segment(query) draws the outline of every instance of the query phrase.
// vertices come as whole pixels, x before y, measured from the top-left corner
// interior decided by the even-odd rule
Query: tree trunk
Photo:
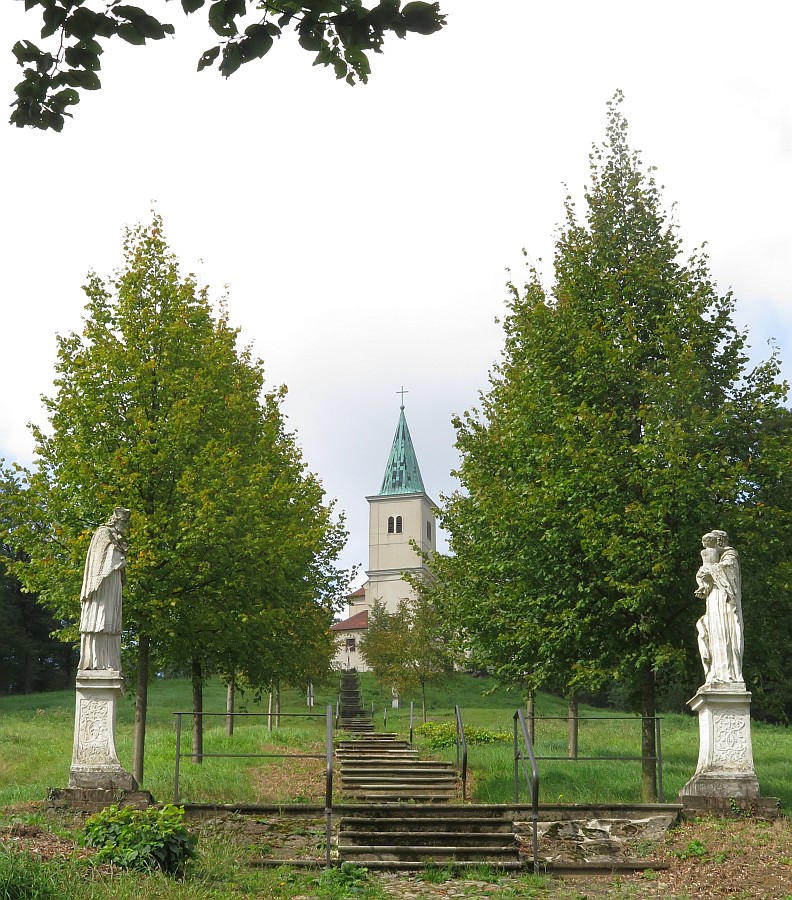
[[[235,702],[235,674],[233,671],[229,678],[227,689],[227,708],[226,733],[229,737],[233,736],[234,730],[234,717],[233,717]]]
[[[532,746],[535,742],[535,692],[531,690],[528,693],[526,700],[527,723],[529,736]]]
[[[203,710],[203,680],[200,660],[194,656],[192,663],[192,688],[193,710],[192,741],[192,761],[196,764],[202,764],[203,718],[201,714]]]
[[[655,728],[654,716],[656,711],[655,702],[655,675],[648,663],[641,672],[642,682],[642,739],[641,743],[642,751],[642,794],[643,802],[648,803],[657,802],[656,755]]]
[[[147,708],[147,696],[149,677],[150,640],[146,634],[139,637],[137,660],[137,669],[133,749],[133,769],[132,773],[139,786],[143,783]]]
[[[569,699],[568,704],[568,758],[573,759],[577,759],[578,753],[578,728],[579,724],[578,713],[578,701],[577,696],[573,694]]]
[[[271,685],[268,697],[268,714],[267,719],[268,731],[272,733],[273,727],[273,691]]]

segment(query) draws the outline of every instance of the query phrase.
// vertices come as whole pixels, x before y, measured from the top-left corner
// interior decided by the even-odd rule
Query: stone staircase
[[[339,728],[352,733],[364,733],[373,731],[373,725],[364,708],[358,673],[353,671],[346,671],[341,674],[339,705]]]
[[[339,767],[339,779],[341,791],[347,798],[358,802],[383,803],[413,802],[444,803],[456,797],[456,774],[451,763],[434,760],[421,760],[406,740],[400,740],[395,733],[371,733],[353,739],[340,741],[335,752]]]
[[[518,869],[521,864],[512,820],[496,807],[451,805],[449,801],[456,798],[457,778],[452,763],[421,758],[408,742],[391,733],[371,733],[354,739],[341,741],[336,750],[341,791],[348,799],[364,805],[356,806],[344,805],[338,828],[338,860],[363,864],[370,868],[395,869],[419,869],[428,864],[453,862],[456,867],[474,866],[484,862],[501,868]]]
[[[516,870],[522,867],[512,819],[496,806],[404,804],[346,807],[339,823],[338,842],[338,857],[340,861],[349,861],[374,869],[418,869],[434,864],[441,866],[452,863],[456,868],[469,868],[485,863],[501,869]]]

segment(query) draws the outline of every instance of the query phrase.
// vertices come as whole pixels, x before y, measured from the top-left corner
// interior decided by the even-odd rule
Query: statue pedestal
[[[741,681],[729,684],[703,685],[687,704],[699,715],[700,749],[696,772],[679,792],[680,798],[688,796],[732,798],[757,798],[761,795],[754,769],[750,727],[750,706],[751,696]]]
[[[69,788],[134,791],[138,788],[134,777],[123,769],[118,759],[115,744],[116,722],[116,702],[123,694],[124,681],[120,672],[113,670],[78,670],[76,682],[76,709],[73,753],[69,782]]]

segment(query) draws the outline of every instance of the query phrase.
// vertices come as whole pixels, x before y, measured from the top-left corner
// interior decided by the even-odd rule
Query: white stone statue
[[[698,643],[705,674],[705,685],[728,684],[743,684],[742,666],[743,650],[743,620],[741,602],[741,585],[740,566],[737,553],[729,544],[728,536],[725,531],[714,530],[702,536],[702,563],[696,574],[697,589],[694,595],[706,601],[705,613],[697,622]]]
[[[129,527],[130,513],[128,509],[116,508],[105,525],[100,526],[93,535],[86,560],[81,595],[81,612],[80,623],[81,651],[78,670],[110,670],[120,673],[121,669],[120,655],[122,612],[122,589],[125,583],[126,556],[127,548],[123,538]]]

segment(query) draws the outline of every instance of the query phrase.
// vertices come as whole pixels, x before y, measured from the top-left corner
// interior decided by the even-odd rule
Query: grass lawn
[[[43,799],[48,788],[67,785],[73,738],[74,692],[67,691],[0,698],[0,803],[6,805]],[[207,759],[199,767],[186,758],[181,760],[180,793],[181,802],[323,802],[323,764],[322,760],[242,759]],[[545,802],[634,802],[640,799],[640,763],[632,762],[540,761],[540,798]],[[325,718],[283,717],[281,727],[268,733],[266,718],[237,717],[234,737],[225,737],[225,716],[205,718],[204,753],[324,753]],[[187,679],[156,679],[150,686],[144,786],[160,801],[173,799],[176,711],[189,711],[191,688]],[[513,711],[523,702],[519,693],[497,688],[491,679],[456,675],[450,682],[429,692],[428,717],[434,721],[453,721],[453,704],[459,702],[466,727],[477,726],[511,735]],[[754,722],[752,728],[755,764],[763,795],[779,797],[786,812],[792,811],[792,779],[789,774],[792,745],[791,729]],[[639,720],[635,717],[611,721],[603,717],[624,715],[617,711],[580,707],[580,716],[595,717],[580,723],[579,756],[637,756],[640,752]],[[661,726],[665,799],[672,799],[694,771],[698,752],[698,725],[694,716],[666,715]],[[512,740],[498,744],[469,746],[469,765],[473,800],[481,802],[509,802],[513,799]],[[565,701],[542,693],[537,698],[537,716],[554,717],[536,721],[536,756],[566,756]],[[409,697],[400,710],[390,708],[390,694],[378,687],[370,673],[361,676],[365,703],[375,705],[375,727],[381,727],[387,709],[387,728],[407,735],[409,728]],[[118,705],[117,747],[122,764],[130,768],[134,701],[128,694]],[[214,713],[225,709],[225,689],[217,679],[205,685],[205,711]],[[286,689],[281,700],[284,713],[308,713],[303,693]],[[320,715],[338,694],[335,683],[317,689],[314,711]],[[236,711],[266,713],[266,700],[257,704],[251,696],[240,696]],[[182,753],[189,751],[191,720],[187,715],[182,722]],[[420,725],[420,704],[414,704],[414,725]],[[416,747],[426,749],[426,740],[416,731]],[[452,749],[437,753],[442,758],[454,758]]]
[[[739,896],[792,898],[792,839],[788,822],[773,826],[748,820],[720,825],[712,820],[687,825],[670,835],[656,852],[673,863],[670,875],[565,883],[531,875],[500,876],[484,868],[461,879],[451,869],[406,875],[370,875],[356,867],[328,871],[249,868],[247,859],[262,852],[261,843],[211,822],[200,826],[199,859],[181,881],[156,873],[133,873],[96,865],[79,849],[80,819],[44,810],[45,789],[67,785],[73,738],[74,691],[0,698],[0,897],[36,897],[40,900],[245,900],[253,897],[382,900],[406,896],[438,900],[451,894],[456,897],[529,898],[738,896],[720,891],[719,885],[741,883]],[[200,767],[182,759],[181,795],[187,801],[282,803],[323,802],[323,762],[310,760],[208,759]],[[539,761],[543,802],[637,801],[640,794],[639,763],[561,761]],[[238,718],[234,738],[226,738],[224,717],[207,718],[204,752],[323,752],[325,720],[283,717],[281,728],[268,732],[265,718]],[[174,711],[188,711],[191,694],[189,681],[158,679],[151,684],[144,786],[163,802],[172,798],[175,749]],[[453,703],[461,704],[465,725],[511,734],[513,710],[523,701],[519,694],[495,688],[491,680],[459,676],[429,695],[429,718],[451,722]],[[789,729],[753,723],[754,757],[763,794],[780,797],[786,811],[792,810],[792,786],[789,774],[792,740]],[[474,801],[510,802],[512,794],[511,742],[470,746],[469,759]],[[662,729],[666,797],[671,799],[694,771],[698,747],[697,722],[692,716],[665,716]],[[615,712],[581,707],[580,714],[601,719],[581,722],[579,755],[637,755],[639,736],[638,719],[606,721]],[[362,677],[365,700],[375,704],[377,726],[388,708],[388,729],[407,733],[410,709],[391,710],[389,696],[367,674]],[[549,718],[537,721],[537,754],[563,756],[566,752],[566,722]],[[133,700],[126,696],[118,708],[118,749],[122,764],[130,768]],[[224,710],[225,687],[214,681],[205,687],[205,710]],[[543,694],[537,699],[538,716],[564,716],[565,702]],[[304,694],[284,691],[283,712],[306,713]],[[336,700],[335,683],[316,691],[317,713]],[[266,705],[241,696],[237,709],[265,713]],[[189,750],[190,720],[183,722],[182,752]],[[747,859],[755,859],[758,870],[740,875]],[[418,747],[426,746],[425,738],[416,737]]]

